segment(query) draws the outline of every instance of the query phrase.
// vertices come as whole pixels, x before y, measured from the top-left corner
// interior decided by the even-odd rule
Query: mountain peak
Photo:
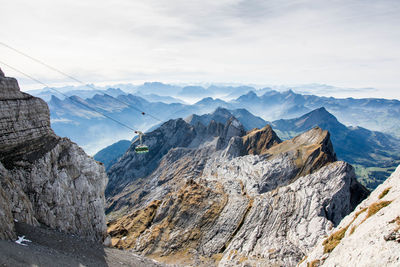
[[[314,110],[298,118],[286,120],[281,119],[273,122],[274,128],[285,131],[289,130],[299,132],[303,132],[311,129],[317,126],[330,131],[335,130],[347,128],[337,120],[335,116],[328,112],[323,106],[319,108]]]
[[[205,104],[210,103],[215,100],[211,97],[206,97],[202,99],[196,103],[194,104]]]
[[[299,118],[299,121],[303,123],[300,124],[315,124],[315,125],[328,122],[336,124],[340,124],[335,116],[328,112],[325,108],[326,107],[320,107],[320,108],[313,110]]]
[[[315,109],[308,113],[323,114],[333,116],[331,113],[326,110],[326,108],[322,106],[322,107]]]
[[[27,98],[31,97],[31,96],[20,91],[20,89],[18,83],[16,79],[11,77],[6,77],[3,71],[0,68],[0,99],[18,99]]]
[[[312,173],[329,163],[333,162],[337,160],[330,138],[329,132],[318,127],[314,127],[314,128],[297,136],[292,139],[283,142],[270,148],[266,153],[274,157],[290,151],[297,151],[297,158],[295,161],[299,168],[297,177]]]
[[[253,102],[259,102],[259,99],[257,95],[254,91],[249,91],[248,93],[243,95],[236,99],[236,101],[244,103],[247,102],[255,103]]]
[[[225,115],[232,116],[232,113],[227,109],[222,107],[218,107],[212,114],[213,115]]]
[[[253,154],[255,155],[260,154],[264,154],[268,149],[274,145],[281,143],[281,141],[274,131],[272,130],[271,126],[267,124],[264,128],[260,129],[254,129],[250,131],[242,138],[244,151],[247,152],[244,154]]]
[[[254,97],[258,95],[253,91],[252,90],[250,91],[245,95],[247,96],[249,96]]]

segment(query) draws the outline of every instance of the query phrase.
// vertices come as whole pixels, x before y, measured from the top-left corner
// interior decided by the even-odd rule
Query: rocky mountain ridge
[[[14,220],[37,226],[41,225],[94,240],[101,241],[104,237],[106,229],[104,209],[104,192],[107,182],[107,177],[103,167],[85,154],[83,150],[68,139],[56,136],[50,126],[50,114],[46,103],[42,100],[20,91],[17,81],[13,78],[5,77],[3,72],[0,72],[0,178],[1,185],[0,192],[1,203],[0,210],[2,223],[0,227],[0,239],[14,239],[16,235],[14,225]]]
[[[351,98],[341,99],[330,97],[322,97],[297,93],[291,90],[283,91],[275,91],[269,88],[258,90],[250,87],[226,88],[222,90],[217,86],[212,86],[205,91],[204,98],[193,104],[177,103],[170,99],[144,96],[152,93],[179,97],[178,93],[174,95],[174,86],[168,86],[157,83],[149,83],[137,90],[144,94],[136,94],[136,89],[121,93],[117,96],[118,90],[114,92],[102,91],[97,95],[93,95],[93,89],[86,93],[77,91],[73,98],[109,115],[144,132],[159,123],[150,116],[141,116],[139,112],[117,101],[120,100],[158,118],[162,121],[179,118],[184,118],[193,114],[204,114],[212,112],[220,106],[232,110],[245,109],[264,120],[272,121],[279,119],[288,119],[295,118],[319,108],[324,107],[346,125],[360,126],[371,130],[384,132],[400,137],[399,119],[400,105],[399,100],[377,99],[355,99]],[[80,145],[89,153],[94,153],[107,146],[122,139],[132,139],[132,133],[105,119],[100,117],[85,107],[68,99],[60,99],[55,97],[48,102],[50,107],[53,126],[57,134],[61,136],[67,136]],[[228,100],[217,99],[220,95],[217,91],[228,91],[237,92]],[[247,123],[243,122],[245,128],[249,131]],[[232,113],[239,119],[239,114]],[[255,126],[261,128],[266,124]]]
[[[338,121],[337,118],[330,113],[324,108],[319,108],[300,117],[287,120],[282,119],[272,122],[272,126],[277,132],[279,136],[285,139],[293,137],[316,126],[318,126],[329,131],[331,135],[332,142],[339,159],[343,160],[353,165],[356,169],[356,173],[360,181],[369,188],[373,189],[385,180],[393,172],[400,162],[400,139],[384,133],[372,131],[361,127],[347,127]]]
[[[399,252],[400,250],[400,165],[396,170],[384,183],[379,186],[371,193],[369,197],[359,204],[354,211],[344,218],[336,228],[329,230],[328,235],[320,238],[316,247],[306,254],[299,266],[349,266],[399,266],[400,262]]]
[[[115,247],[132,249],[136,252],[167,263],[192,264],[203,266],[244,266],[254,264],[294,266],[315,244],[320,236],[339,223],[368,193],[356,180],[353,168],[344,162],[337,162],[328,132],[317,127],[293,139],[282,142],[269,126],[246,133],[239,121],[232,117],[224,124],[211,120],[207,126],[199,122],[192,125],[180,119],[168,121],[159,128],[145,136],[144,142],[149,148],[149,154],[134,154],[135,143],[109,171],[110,183],[107,193],[108,231]]]

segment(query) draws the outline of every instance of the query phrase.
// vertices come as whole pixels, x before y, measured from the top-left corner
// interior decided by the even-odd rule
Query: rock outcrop
[[[180,119],[170,121],[145,136],[144,143],[149,146],[150,152],[146,155],[134,154],[134,144],[122,158],[110,170],[110,188],[107,192],[108,232],[111,236],[114,247],[129,249],[164,262],[208,266],[244,266],[255,264],[262,266],[280,265],[293,266],[313,247],[319,239],[340,222],[368,193],[356,180],[353,168],[344,162],[337,162],[328,132],[317,128],[282,143],[269,126],[246,133],[236,118],[230,118],[224,125],[213,120],[206,126],[199,122],[193,126]]]
[[[13,78],[7,78],[0,72],[0,180],[1,184],[0,197],[1,201],[0,208],[1,219],[0,238],[11,239],[16,237],[13,228],[14,220],[34,225],[42,224],[51,228],[79,235],[95,240],[101,240],[104,236],[106,230],[104,208],[104,191],[108,180],[103,167],[86,155],[82,149],[68,139],[56,136],[50,126],[49,111],[45,101],[20,91],[17,81]]]
[[[337,227],[329,231],[327,236],[321,236],[317,246],[307,255],[299,265],[304,267],[311,266],[400,266],[400,258],[399,254],[400,248],[400,165],[393,174],[382,184],[373,191],[370,196],[357,206],[355,210],[343,219]]]
[[[244,154],[251,154],[255,155],[260,154],[265,154],[268,149],[273,146],[277,144],[281,143],[281,141],[274,131],[272,129],[270,125],[266,125],[263,129],[254,129],[246,134],[243,138]]]

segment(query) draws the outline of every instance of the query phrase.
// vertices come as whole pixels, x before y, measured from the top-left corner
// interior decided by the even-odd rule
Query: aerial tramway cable
[[[39,80],[25,73],[6,63],[2,61],[0,61],[0,63],[21,74],[38,83],[43,85],[48,88],[53,90],[69,99],[73,102],[81,105],[105,117],[121,125],[122,126],[127,128],[133,131],[135,131],[136,130],[132,128],[124,123],[121,122],[109,116],[82,102],[77,101],[69,96]]]
[[[69,78],[74,81],[79,83],[94,90],[98,90],[95,87],[89,84],[86,84],[82,81],[58,69],[46,63],[27,54],[13,47],[2,42],[0,42],[0,46],[1,45],[11,50],[40,64],[56,72]],[[116,101],[134,109],[143,115],[146,115],[160,122],[162,122],[162,120],[148,113],[143,111],[128,103],[117,98],[114,98]],[[103,94],[111,97],[113,97],[105,93]],[[52,89],[56,91],[58,91],[53,88]]]
[[[0,61],[4,65],[23,75],[36,82],[43,85],[48,88],[51,89],[64,96],[73,102],[77,103],[115,122],[120,125],[133,131],[138,134],[140,139],[140,143],[135,149],[135,153],[147,153],[149,150],[147,146],[142,144],[142,137],[145,135],[140,131],[135,130],[126,124],[119,121],[109,116],[82,102],[76,100],[58,90],[35,78],[31,76],[4,62]],[[0,41],[0,44],[42,65],[53,70],[79,83],[92,89],[97,90],[96,88],[88,84],[86,84],[72,76],[49,65],[16,49]],[[119,102],[138,111],[142,115],[147,115],[152,118],[161,122],[163,121],[156,117],[137,108],[132,105],[121,100],[113,97],[114,101],[115,100]],[[112,97],[105,93],[103,94]]]

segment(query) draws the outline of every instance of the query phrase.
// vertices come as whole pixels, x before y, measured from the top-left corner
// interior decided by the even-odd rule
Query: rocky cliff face
[[[15,238],[13,227],[14,220],[36,225],[42,224],[55,229],[84,236],[90,239],[101,240],[105,234],[104,191],[107,181],[107,177],[102,166],[85,154],[83,150],[66,138],[61,138],[55,135],[50,126],[49,110],[45,102],[20,91],[17,82],[14,78],[7,78],[1,71],[0,76],[0,180],[2,186],[0,192],[0,211],[1,217],[0,238]]]
[[[317,246],[308,254],[299,265],[302,266],[366,266],[400,266],[400,260],[399,254],[400,248],[400,165],[393,174],[382,184],[373,191],[368,198],[358,205],[354,211],[344,218],[337,227],[329,231],[327,236],[323,236],[319,241]]]
[[[111,183],[108,198],[108,231],[115,247],[130,249],[161,261],[204,266],[246,266],[250,264],[294,266],[315,244],[318,239],[339,223],[368,193],[356,180],[353,168],[344,162],[337,162],[328,132],[315,128],[293,139],[282,143],[270,127],[245,133],[236,118],[230,118],[225,125],[212,121],[206,126],[200,123],[191,125],[182,120],[169,121],[153,132],[145,136],[144,143],[149,146],[150,152],[145,156],[133,153],[134,144],[109,172]]]

